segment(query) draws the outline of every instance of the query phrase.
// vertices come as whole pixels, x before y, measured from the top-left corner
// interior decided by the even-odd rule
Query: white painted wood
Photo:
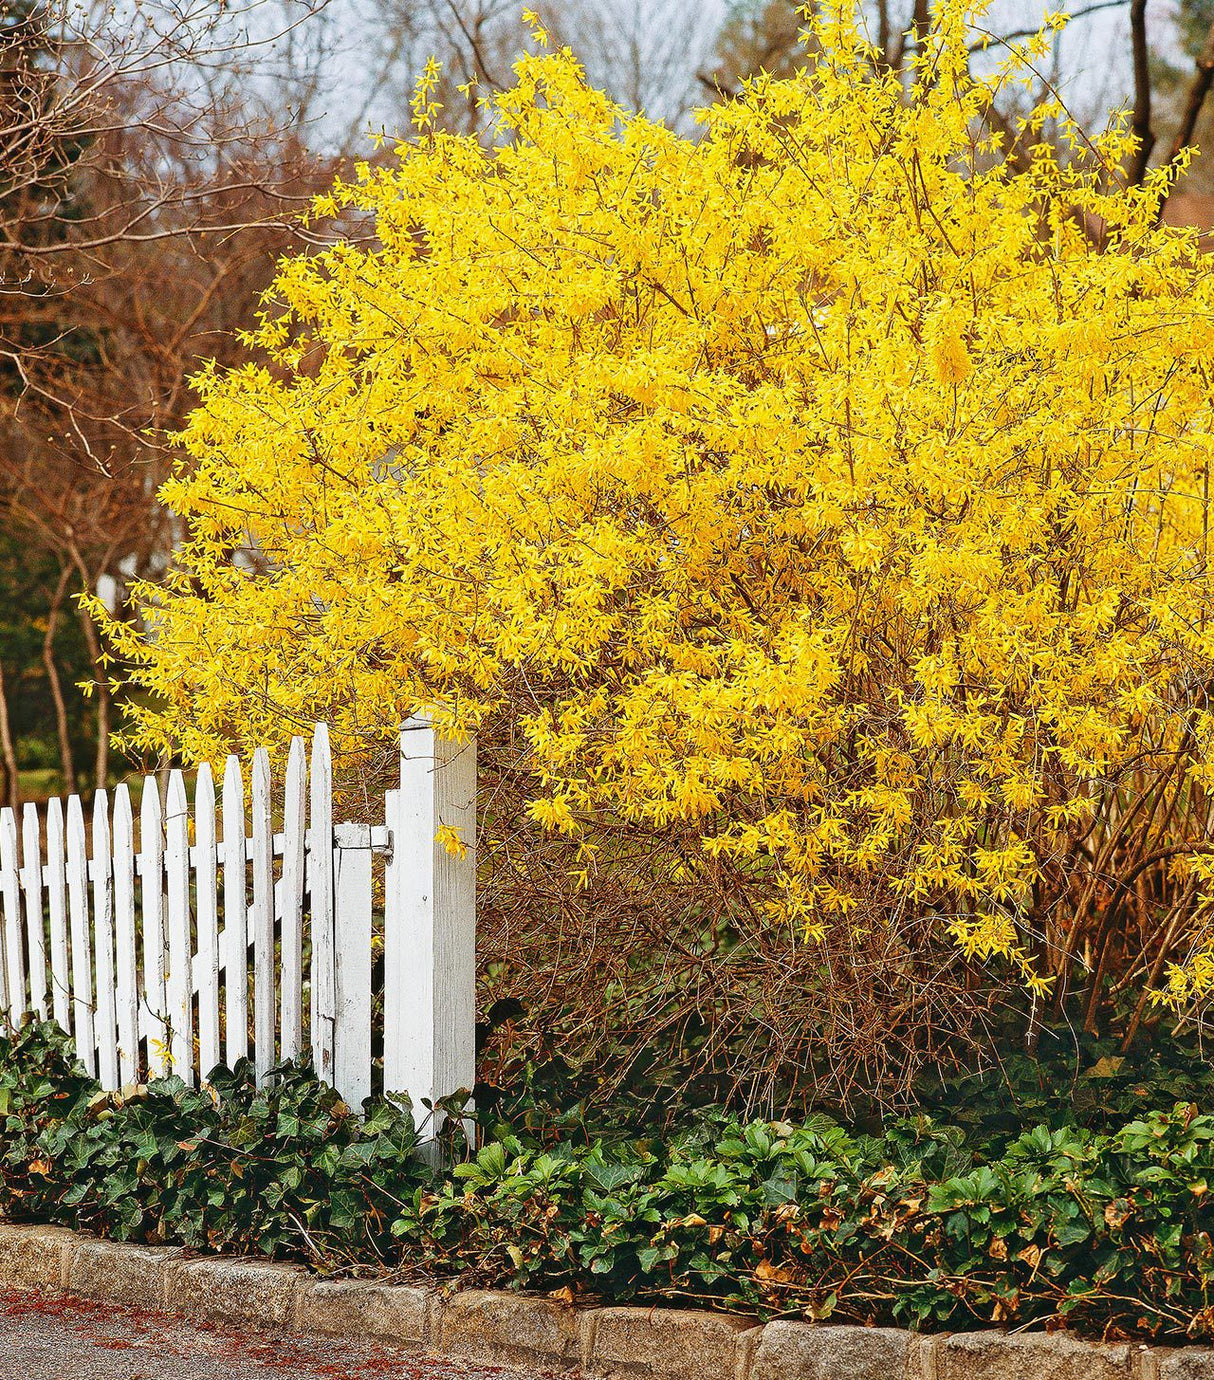
[[[385,816],[388,824],[389,842],[384,878],[384,988],[383,993],[384,1093],[401,1093],[407,1091],[407,1080],[411,1075],[404,1053],[404,1042],[410,1037],[404,1018],[406,954],[403,848],[396,846],[400,828],[400,790],[392,789],[385,792]]]
[[[344,823],[335,828],[335,984],[336,1006],[333,1085],[350,1107],[357,1111],[371,1092],[371,960],[372,862],[370,828],[366,824]]]
[[[9,1020],[8,981],[6,973],[7,967],[7,947],[4,936],[4,927],[0,923],[0,1017],[6,1026]]]
[[[248,1053],[248,908],[246,898],[246,849],[244,795],[239,760],[230,755],[225,764],[222,800],[224,919],[224,938],[221,956],[224,966],[225,1028],[225,1061],[230,1069]]]
[[[334,867],[335,863],[332,806],[332,762],[327,725],[317,724],[314,729],[309,778],[310,796],[307,867],[307,885],[310,901],[311,968],[310,973],[310,1034],[314,1066],[323,1080],[334,1086],[334,1046],[337,1009],[334,925]]]
[[[124,781],[115,788],[113,823],[113,875],[117,1041],[120,1086],[137,1083],[139,1072],[138,986],[134,874],[135,870],[133,814],[128,787]]]
[[[253,1021],[257,1075],[309,1045],[318,1071],[357,1109],[372,1087],[372,855],[388,848],[385,900],[385,1079],[388,1092],[409,1092],[426,1137],[438,1129],[422,1104],[472,1086],[474,1071],[475,748],[439,741],[425,722],[415,721],[401,735],[401,787],[386,794],[384,824],[332,824],[332,769],[327,729],[316,727],[309,770],[304,741],[292,740],[285,777],[282,833],[274,836],[269,759],[264,749],[254,754],[250,838],[246,838],[243,784],[235,757],[225,766],[222,835],[217,841],[214,782],[209,768],[199,769],[195,798],[196,845],[190,848],[189,806],[182,772],[169,773],[165,816],[156,779],[144,779],[138,858],[134,852],[132,804],[125,785],[115,791],[112,826],[104,790],[94,797],[90,863],[81,800],[73,798],[48,803],[45,869],[37,813],[27,807],[20,826],[13,810],[0,810],[0,1011],[15,1021],[29,1004],[74,1031],[81,1060],[109,1089],[136,1080],[141,1072],[139,1041],[146,1034],[150,1075],[170,1069],[190,1083],[220,1062],[220,972],[227,1028],[222,1053],[230,1065],[245,1057],[249,1032],[249,940],[253,947]],[[307,989],[302,968],[305,899],[310,917],[311,964]],[[136,942],[135,870],[139,871],[142,937]],[[451,832],[465,844],[457,858],[438,837]],[[222,933],[219,926],[218,868],[224,869]],[[49,912],[49,955],[43,915],[44,895]],[[252,855],[251,906],[246,865]],[[275,853],[284,859],[276,882]]]
[[[385,934],[385,965],[392,978],[385,991],[385,1091],[409,1093],[419,1127],[428,1117],[421,1099],[435,1100],[472,1087],[475,1079],[475,742],[461,745],[439,738],[426,721],[414,718],[405,725],[400,738],[401,780],[392,823],[393,847],[392,885],[398,890]],[[453,830],[463,846],[462,856],[454,856],[436,836],[442,828]],[[438,1130],[438,1118],[427,1122],[422,1133],[428,1138]]]
[[[66,861],[64,819],[61,801],[57,798],[48,800],[46,820],[47,842],[47,863],[44,878],[47,890],[50,935],[51,1007],[52,1016],[61,1029],[70,1035],[73,1031],[69,955],[66,884]]]
[[[199,766],[195,789],[196,881],[196,912],[198,963],[198,1035],[200,1076],[205,1079],[220,1062],[218,900],[215,801],[214,783],[210,766],[204,762]]]
[[[119,1088],[116,1016],[116,999],[111,840],[107,791],[99,790],[94,793],[92,825],[92,857],[90,868],[93,890],[94,957],[96,985],[94,1032],[98,1055],[98,1078],[106,1092]]]
[[[281,1000],[280,1025],[281,1056],[285,1059],[298,1057],[301,1051],[302,1025],[302,964],[306,786],[306,759],[303,739],[296,737],[291,740],[286,771],[284,805],[284,837],[280,913],[280,966]]]
[[[188,808],[184,778],[180,769],[170,772],[165,811],[168,954],[166,985],[171,1071],[188,1084],[193,1085],[192,958],[189,900],[189,877]]]
[[[19,1026],[27,1010],[23,925],[21,912],[17,822],[15,812],[8,806],[0,811],[0,896],[3,902],[4,924],[4,960],[6,995],[6,1014],[9,1025],[15,1029]]]
[[[252,912],[254,964],[254,1050],[255,1068],[260,1082],[275,1061],[274,922],[274,893],[272,827],[270,804],[270,771],[268,753],[263,747],[254,753],[251,789],[251,838],[253,899]]]
[[[43,869],[41,851],[41,834],[36,805],[28,801],[23,808],[22,827],[22,855],[21,878],[26,926],[27,958],[32,1008],[41,1020],[46,1020],[49,1016],[47,955],[43,895]]]
[[[151,1078],[161,1077],[167,1072],[169,1060],[166,989],[166,949],[164,874],[164,840],[162,807],[157,777],[151,775],[144,777],[140,817],[140,849],[138,864],[141,882],[141,902],[143,981],[148,1072]]]
[[[66,828],[67,850],[67,884],[70,920],[71,960],[71,986],[73,1002],[75,1044],[78,1056],[90,1076],[96,1076],[97,1070],[93,1017],[93,984],[85,828],[81,801],[77,794],[68,797]]]

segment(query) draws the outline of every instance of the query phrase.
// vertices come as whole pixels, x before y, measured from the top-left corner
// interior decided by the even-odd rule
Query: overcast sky
[[[364,146],[367,128],[403,131],[408,125],[407,96],[411,77],[429,54],[459,35],[450,13],[456,0],[330,0],[322,13],[261,54],[257,61],[266,75],[290,67],[296,74],[309,71],[314,79],[307,104],[311,129],[347,143],[355,127]],[[728,10],[727,0],[558,0],[553,38],[569,41],[588,69],[591,79],[629,106],[643,105],[651,116],[677,122],[691,104],[704,102],[707,92],[695,74],[712,68],[715,38]],[[1055,63],[1061,96],[1084,124],[1100,123],[1110,108],[1127,102],[1131,86],[1128,44],[1128,7],[1125,3],[1076,19],[1057,39]],[[481,38],[495,76],[503,77],[528,31],[521,18],[525,0],[478,0],[482,7],[494,5],[494,16]],[[1039,22],[1049,7],[1036,0],[994,0],[986,26],[996,33],[1024,29]],[[1153,39],[1167,50],[1172,30],[1167,0],[1152,0],[1149,12]],[[290,13],[306,0],[276,0]],[[1070,9],[1088,9],[1093,0],[1073,0]],[[475,0],[462,0],[467,9],[475,9]]]

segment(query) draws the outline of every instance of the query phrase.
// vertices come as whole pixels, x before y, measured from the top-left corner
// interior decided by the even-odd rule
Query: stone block
[[[84,1240],[69,1254],[66,1276],[66,1287],[70,1292],[86,1298],[104,1300],[138,1308],[159,1309],[164,1307],[169,1265],[180,1257],[180,1251],[168,1248],[145,1247],[99,1240]]]
[[[1202,1347],[1190,1347],[1159,1353],[1159,1380],[1214,1380],[1214,1350]]]
[[[912,1334],[900,1329],[776,1321],[765,1326],[750,1371],[750,1380],[899,1380],[908,1373]],[[918,1362],[920,1349],[916,1346],[915,1357]]]
[[[937,1380],[937,1354],[942,1338],[934,1335],[911,1333],[908,1339],[908,1349],[905,1375],[907,1380]]]
[[[301,1287],[298,1299],[297,1326],[304,1331],[314,1331],[356,1340],[367,1337],[381,1338],[401,1345],[422,1347],[429,1339],[430,1297],[424,1289],[405,1286],[389,1286],[360,1281],[321,1280]]]
[[[613,1380],[617,1377],[636,1377],[640,1380],[734,1380],[742,1348],[754,1341],[746,1335],[757,1331],[755,1320],[695,1310],[683,1310],[670,1308],[610,1307],[597,1310],[588,1368],[591,1374]]]
[[[300,1290],[302,1271],[297,1267],[264,1261],[235,1258],[203,1258],[172,1263],[169,1267],[166,1292],[166,1306],[195,1318],[211,1321],[289,1327],[295,1324],[297,1296]]]
[[[1124,1344],[1106,1344],[1079,1339],[1064,1333],[1012,1333],[988,1332],[954,1334],[943,1339],[937,1354],[937,1380],[1131,1380],[1131,1347]]]
[[[0,1223],[0,1286],[19,1289],[59,1289],[63,1287],[68,1255],[80,1238],[68,1228]]]
[[[454,1293],[442,1307],[437,1329],[439,1351],[501,1364],[567,1368],[579,1362],[579,1318],[575,1308],[552,1299],[500,1291],[465,1290]]]

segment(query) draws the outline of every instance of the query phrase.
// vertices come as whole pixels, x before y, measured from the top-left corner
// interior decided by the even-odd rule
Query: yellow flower
[[[950,310],[939,314],[930,323],[927,337],[931,373],[936,382],[948,386],[963,384],[971,371],[971,362],[956,314]]]

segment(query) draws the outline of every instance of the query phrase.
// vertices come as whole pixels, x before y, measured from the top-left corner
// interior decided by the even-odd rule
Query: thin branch
[[[1068,27],[1078,21],[1105,10],[1124,7],[1125,0],[1097,0],[1097,2],[1068,13],[1067,18]],[[999,35],[999,40],[1003,43],[1008,43],[1019,39],[1035,37],[1041,30],[1040,25],[1009,31]],[[973,54],[983,51],[989,44],[989,37],[971,44],[968,51]]]

